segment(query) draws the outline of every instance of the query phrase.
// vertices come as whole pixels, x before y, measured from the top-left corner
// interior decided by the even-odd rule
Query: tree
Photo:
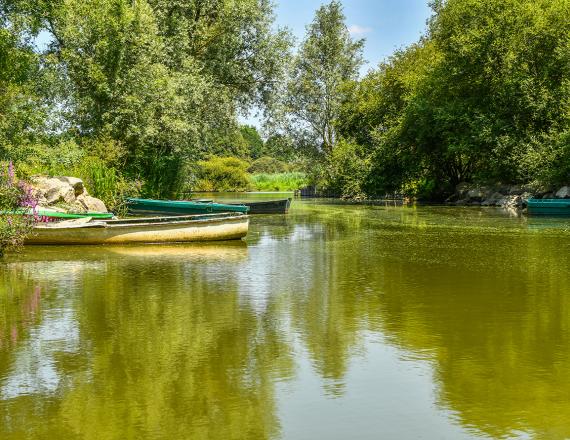
[[[348,84],[347,98],[343,103],[338,129],[341,136],[359,143],[370,168],[361,185],[368,195],[381,196],[388,192],[399,191],[431,198],[445,198],[462,181],[514,183],[536,181],[546,184],[557,184],[569,179],[568,152],[570,78],[569,47],[570,22],[566,19],[570,1],[494,0],[451,0],[435,3],[427,34],[417,43],[397,53],[361,81]]]
[[[345,24],[341,3],[335,0],[317,10],[314,20],[308,27],[306,36],[294,62],[291,79],[288,84],[288,92],[286,102],[286,110],[298,141],[303,141],[316,146],[319,151],[329,156],[337,140],[336,124],[338,119],[341,104],[345,97],[343,84],[347,81],[356,79],[362,62],[362,51],[364,40],[353,41]]]
[[[51,1],[7,0],[0,4],[0,9],[9,22],[18,23],[32,36],[46,30],[52,37],[50,48],[42,55],[46,65],[56,72],[64,85],[57,106],[64,110],[65,128],[79,138],[109,138],[122,144],[128,152],[125,172],[146,181],[145,192],[162,197],[172,193],[177,186],[186,161],[195,161],[209,154],[210,150],[240,137],[237,119],[239,112],[252,105],[263,106],[270,103],[274,84],[278,83],[289,46],[288,33],[272,30],[273,17],[271,4],[266,0],[224,1],[179,0],[175,2],[156,0],[79,0]]]
[[[288,162],[292,161],[297,158],[298,152],[295,148],[293,139],[290,136],[282,134],[274,134],[269,137],[265,143],[265,154],[277,159]]]
[[[257,130],[254,126],[243,125],[240,129],[241,134],[246,144],[247,144],[249,156],[253,159],[257,159],[261,157],[264,153],[264,142]]]
[[[164,40],[167,65],[176,70],[180,70],[188,58],[196,59],[205,75],[210,78],[218,89],[229,95],[242,110],[249,111],[252,105],[268,106],[273,99],[275,88],[281,81],[284,74],[292,41],[288,31],[281,29],[273,30],[274,15],[272,2],[268,0],[217,0],[213,1],[195,0],[148,0],[154,11],[158,26],[159,34]]]
[[[0,160],[19,159],[30,144],[41,135],[46,117],[45,106],[36,89],[35,82],[39,74],[39,60],[28,42],[19,41],[14,30],[0,27]]]

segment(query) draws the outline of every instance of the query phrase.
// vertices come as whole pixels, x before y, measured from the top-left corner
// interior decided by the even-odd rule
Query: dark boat
[[[292,201],[291,197],[286,199],[264,201],[226,202],[227,205],[236,206],[245,206],[249,208],[248,214],[287,214],[289,210]],[[213,199],[193,199],[192,202],[201,203],[212,203]]]
[[[570,216],[570,199],[529,199],[527,203],[528,214],[531,215],[554,216]]]
[[[291,197],[287,199],[266,201],[244,202],[239,202],[242,204],[249,207],[249,214],[286,214],[290,207],[292,201]]]

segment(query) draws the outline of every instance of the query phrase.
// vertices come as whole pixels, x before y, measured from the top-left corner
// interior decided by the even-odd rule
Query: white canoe
[[[249,222],[248,216],[238,213],[224,213],[222,214],[212,214],[170,217],[139,218],[122,220],[94,221],[90,219],[73,220],[65,222],[44,224],[36,226],[33,232],[26,240],[26,244],[57,244],[68,245],[101,244],[154,243],[168,243],[214,241],[241,239],[247,235]]]

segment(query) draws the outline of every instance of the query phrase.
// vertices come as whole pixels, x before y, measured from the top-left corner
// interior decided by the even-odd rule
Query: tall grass
[[[294,191],[300,189],[308,184],[307,176],[301,172],[287,172],[285,173],[267,174],[263,173],[259,174],[254,174],[252,177],[252,182],[258,191]]]
[[[140,191],[140,183],[136,181],[130,181],[124,178],[116,169],[105,164],[102,160],[92,157],[88,157],[78,166],[73,171],[73,175],[83,180],[91,195],[102,200],[110,211],[118,215],[125,215],[127,211],[125,199],[128,197],[135,197],[139,195]]]

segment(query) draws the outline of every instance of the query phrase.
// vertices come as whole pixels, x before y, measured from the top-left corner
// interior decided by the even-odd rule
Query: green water
[[[29,248],[0,262],[0,439],[224,439],[410,439],[525,438],[561,439],[570,437],[570,219],[528,219],[500,210],[421,207],[359,206],[296,201],[289,216],[253,216],[247,243],[204,245],[66,248]]]

